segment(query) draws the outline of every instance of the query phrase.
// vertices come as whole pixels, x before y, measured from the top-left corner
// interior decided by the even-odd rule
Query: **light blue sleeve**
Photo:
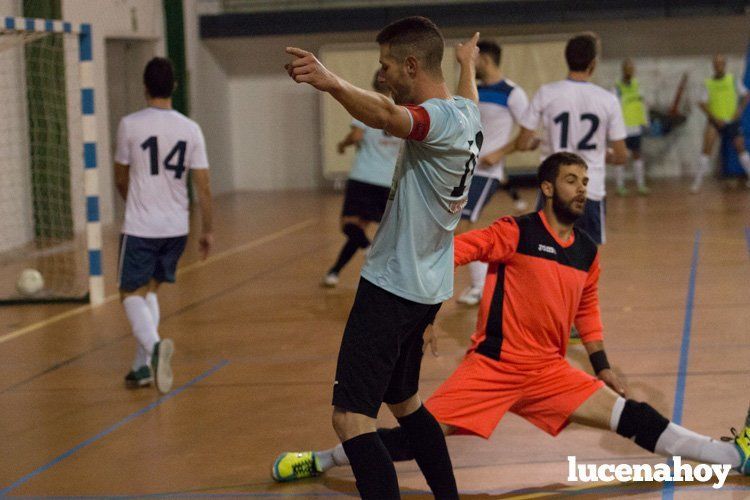
[[[426,102],[421,106],[428,112],[430,119],[429,130],[426,137],[421,143],[430,147],[437,149],[448,147],[454,144],[460,134],[462,129],[457,117],[452,114],[451,110],[451,106],[448,102],[435,99]]]

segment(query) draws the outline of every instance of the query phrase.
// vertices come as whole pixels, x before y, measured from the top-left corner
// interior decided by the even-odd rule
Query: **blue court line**
[[[673,412],[671,421],[677,424],[681,424],[683,414],[684,400],[689,355],[696,280],[701,232],[699,229],[695,234],[689,282],[687,294],[679,363],[675,393]],[[663,485],[662,500],[672,500],[674,497],[674,483],[668,482]],[[669,462],[671,468],[673,464],[671,458]]]
[[[203,380],[228,364],[229,360],[223,360],[208,370],[188,382],[182,386],[161,397],[147,406],[127,416],[115,424],[70,449],[56,457],[46,464],[27,474],[10,485],[0,490],[0,497],[4,496],[16,488],[20,486],[64,460],[80,450],[90,445],[144,414],[157,407],[176,396],[188,388]]]

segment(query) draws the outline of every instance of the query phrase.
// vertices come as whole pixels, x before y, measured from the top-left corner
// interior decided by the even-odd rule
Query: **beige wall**
[[[288,59],[284,53],[284,46],[294,45],[315,51],[328,44],[371,43],[376,33],[364,32],[245,38],[195,40],[198,46],[193,88],[202,90],[202,94],[194,93],[194,118],[204,125],[213,163],[221,162],[221,189],[282,189],[286,187],[315,187],[322,183],[322,150],[318,124],[321,108],[319,96],[312,89],[293,84],[284,73],[283,66]],[[584,22],[549,25],[521,25],[479,28],[484,36],[497,38],[500,42],[517,41],[519,36],[535,41],[548,40],[586,29],[593,29],[602,36],[603,55],[605,60],[618,60],[627,55],[645,58],[659,58],[664,65],[674,58],[706,56],[716,51],[724,51],[736,54],[744,50],[748,39],[748,16],[725,17]],[[446,29],[445,37],[458,38],[467,36],[471,29]],[[270,136],[278,137],[282,146],[270,142]],[[281,127],[271,134],[269,128]],[[565,77],[563,70],[558,78]]]

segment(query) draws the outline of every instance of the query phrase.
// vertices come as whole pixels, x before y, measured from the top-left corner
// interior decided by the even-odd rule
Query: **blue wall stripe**
[[[89,276],[102,276],[102,254],[100,249],[89,249],[88,253],[89,257]]]
[[[211,368],[182,386],[172,391],[145,407],[127,416],[115,424],[59,455],[46,464],[27,474],[0,491],[0,497],[8,495],[8,493],[49,469],[84,448],[103,438],[139,417],[145,414],[199,382],[211,375],[229,363],[229,360],[223,360]]]
[[[82,88],[81,93],[82,113],[85,115],[90,115],[94,114],[94,88]]]
[[[15,19],[12,17],[5,17],[5,28],[11,30],[15,30]]]
[[[99,222],[99,200],[98,196],[87,196],[86,200],[87,202],[87,222]]]
[[[92,45],[91,28],[90,24],[81,24],[80,28],[79,43],[79,62],[92,61]]]
[[[92,168],[96,168],[97,164],[96,147],[96,143],[84,143],[84,165],[86,169]]]
[[[64,22],[63,25],[63,32],[67,33],[71,33],[72,31],[72,26],[70,22]]]
[[[32,18],[25,18],[25,27],[26,31],[34,32],[35,30],[35,20]]]
[[[46,20],[45,23],[45,31],[48,32],[54,32],[54,22],[51,20]]]
[[[681,424],[683,413],[684,401],[689,355],[693,312],[699,251],[701,232],[697,230],[695,236],[689,281],[686,301],[686,305],[678,369],[672,418],[672,423]],[[668,482],[664,484],[662,495],[663,500],[672,500],[674,497],[674,483]],[[668,465],[673,466],[671,459]]]

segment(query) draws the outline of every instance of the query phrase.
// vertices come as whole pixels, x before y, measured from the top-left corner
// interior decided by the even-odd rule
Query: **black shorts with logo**
[[[433,322],[441,304],[428,305],[411,301],[393,294],[361,278],[355,299],[343,336],[338,358],[333,394],[333,405],[344,410],[376,418],[382,403],[394,404],[402,402],[417,393],[422,356],[423,332]]]
[[[376,185],[355,180],[349,179],[346,184],[344,203],[342,212],[342,216],[357,216],[365,220],[380,223],[387,204],[390,188]]]

